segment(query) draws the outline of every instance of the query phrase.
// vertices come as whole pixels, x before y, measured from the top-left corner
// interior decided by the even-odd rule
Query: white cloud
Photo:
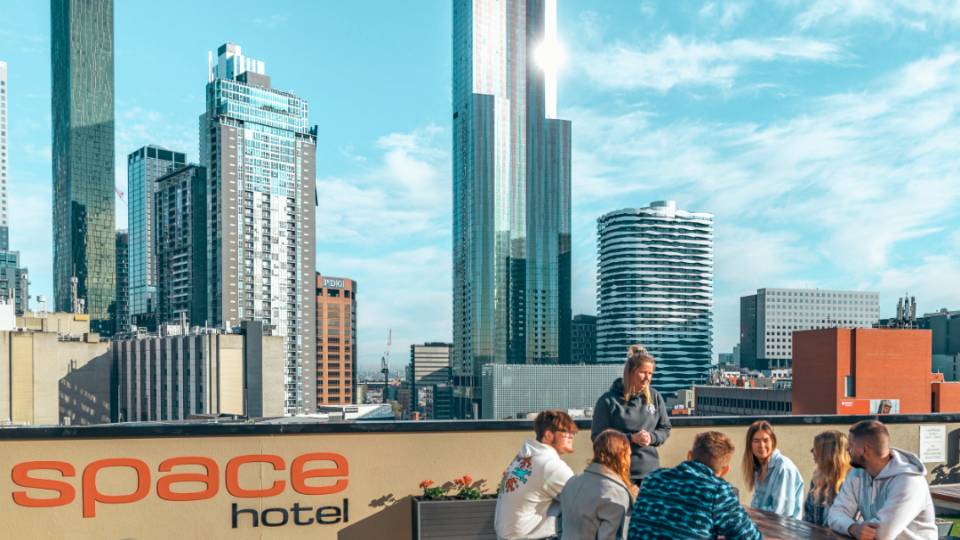
[[[598,50],[583,52],[576,63],[594,82],[604,87],[615,89],[650,89],[660,92],[666,92],[679,86],[731,88],[742,72],[744,66],[753,62],[790,61],[837,61],[845,57],[842,48],[831,42],[799,37],[782,37],[762,39],[738,39],[726,41],[701,41],[669,35],[648,49],[617,41]]]
[[[944,308],[955,310],[960,306],[960,287],[956,286],[960,281],[960,262],[955,254],[931,254],[920,258],[912,263],[882,271],[876,283],[878,289],[887,293],[883,300],[887,303],[881,306],[881,313],[891,314],[894,304],[893,299],[905,292],[917,298],[919,313],[928,313]]]
[[[730,28],[741,20],[746,13],[747,7],[746,3],[742,2],[725,2],[719,4],[715,2],[707,2],[698,12],[699,17],[707,21],[712,24],[718,24],[723,28]]]
[[[901,25],[919,31],[926,31],[929,26],[939,27],[945,25],[952,25],[960,23],[960,4],[952,0],[818,0],[812,3],[804,3],[805,9],[794,18],[794,24],[804,30],[816,25],[825,25],[846,26],[860,22],[875,22],[890,26]]]
[[[255,25],[260,26],[269,30],[275,30],[286,25],[289,19],[289,15],[285,13],[277,13],[264,17],[255,17],[252,21]]]
[[[319,236],[327,242],[367,243],[385,242],[389,244],[397,239],[418,236],[429,238],[448,237],[450,217],[449,143],[444,130],[433,125],[408,133],[392,133],[379,138],[376,147],[383,152],[372,165],[359,170],[355,175],[324,178],[318,181],[319,205],[317,216]],[[355,160],[362,165],[370,165],[371,159],[365,156]]]

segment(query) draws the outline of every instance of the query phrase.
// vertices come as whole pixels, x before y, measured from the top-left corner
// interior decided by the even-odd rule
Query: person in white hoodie
[[[926,468],[914,454],[890,447],[889,431],[880,421],[865,419],[850,428],[848,449],[853,469],[847,476],[829,511],[828,524],[836,531],[863,540],[937,540],[938,535],[933,504],[926,478]]]
[[[537,439],[525,441],[519,452],[504,472],[499,490],[494,520],[497,537],[501,540],[538,539],[551,539],[557,537],[557,523],[560,510],[559,496],[568,480],[575,475],[573,471],[559,456],[573,452],[573,440],[577,430],[576,424],[568,414],[559,410],[546,410],[537,415],[534,424]]]

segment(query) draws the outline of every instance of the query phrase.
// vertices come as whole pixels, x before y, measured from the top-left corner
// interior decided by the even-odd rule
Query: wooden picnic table
[[[765,539],[776,540],[781,539],[785,540],[790,539],[831,540],[849,539],[849,536],[839,534],[828,528],[816,526],[801,520],[787,517],[768,511],[751,508],[746,508],[747,513],[760,531]]]
[[[936,507],[955,512],[960,512],[960,484],[953,483],[951,484],[930,485],[930,490],[931,496]]]

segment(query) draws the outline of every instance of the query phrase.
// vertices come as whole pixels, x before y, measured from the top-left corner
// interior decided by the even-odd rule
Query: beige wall
[[[11,383],[10,392],[11,396],[10,405],[10,422],[24,424],[35,424],[34,403],[34,390],[37,385],[33,373],[33,345],[32,334],[22,334],[20,335],[11,335],[9,352],[10,360],[10,379]]]
[[[71,373],[82,368],[95,359],[108,353],[109,347],[107,342],[91,343],[76,341],[59,341],[56,333],[24,332],[0,332],[0,383],[7,381],[0,392],[3,403],[0,407],[0,422],[40,425],[58,425],[61,420],[61,409],[64,405],[60,398],[61,382]],[[77,392],[83,392],[87,405],[93,398],[97,403],[109,402],[109,382],[91,380],[95,385]],[[78,377],[73,382],[78,385],[85,379]],[[71,402],[67,404],[67,415],[71,415]]]
[[[89,316],[85,314],[77,314],[58,312],[48,313],[42,317],[32,312],[27,312],[24,316],[18,317],[16,321],[17,327],[35,331],[39,331],[55,333],[60,333],[73,336],[80,336],[90,332],[90,325]]]
[[[411,517],[409,496],[417,493],[419,481],[430,478],[439,484],[467,473],[485,482],[488,492],[495,489],[502,471],[529,433],[522,431],[462,431],[433,433],[392,433],[384,432],[268,435],[255,436],[45,440],[41,441],[7,440],[0,442],[0,463],[9,470],[0,472],[0,507],[10,537],[51,538],[136,538],[141,539],[179,537],[229,538],[408,539]],[[144,500],[122,505],[96,504],[96,517],[82,518],[80,478],[85,467],[92,461],[115,457],[143,459],[150,472],[151,490]],[[77,491],[77,499],[65,507],[27,508],[14,504],[11,492],[23,489],[13,485],[10,468],[19,461],[40,460],[64,460],[76,468],[76,477],[66,479]],[[156,494],[159,462],[175,456],[209,456],[219,464],[219,492],[211,499],[186,502],[163,501]],[[289,508],[295,503],[311,507],[341,505],[345,497],[349,502],[349,524],[343,525],[313,525],[252,528],[244,515],[239,529],[231,529],[231,503],[237,503],[240,508]],[[347,490],[331,495],[300,495],[289,487],[293,458],[311,452],[335,452],[347,458],[349,467]],[[246,465],[241,468],[241,485],[248,490],[282,480],[288,484],[283,494],[264,499],[242,499],[231,496],[224,487],[225,464],[233,457],[247,454],[273,454],[284,459],[286,470],[277,472],[266,466]],[[812,466],[809,450],[813,436],[826,428],[848,429],[846,421],[836,424],[784,426],[776,428],[782,451],[797,463],[808,481]],[[708,428],[676,428],[662,453],[664,466],[673,466],[683,459],[695,434]],[[98,476],[98,483],[106,494],[132,493],[136,477],[130,469],[107,469]],[[918,450],[919,424],[890,424],[895,445],[913,452]],[[575,453],[565,458],[576,471],[582,471],[590,455],[589,432],[580,432],[575,441]],[[721,428],[737,441],[739,458],[746,426]],[[750,496],[743,489],[739,467],[736,463],[729,479],[740,488],[745,500]],[[947,424],[950,441],[956,441],[960,423]],[[335,478],[318,478],[307,481],[311,485],[330,485]],[[176,490],[191,491],[203,486],[180,484]],[[956,442],[951,445],[951,458],[956,465]],[[194,472],[200,469],[184,467],[173,472]],[[39,497],[49,497],[52,493],[33,491]],[[58,472],[43,477],[61,479]]]
[[[216,413],[244,415],[244,379],[243,336],[237,335],[221,335],[218,340],[219,346],[217,357],[218,378],[216,386],[210,387],[211,392],[215,390],[219,393]]]
[[[285,391],[284,385],[286,357],[284,349],[284,337],[276,336],[264,336],[262,347],[263,354],[262,363],[262,374],[261,379],[262,383],[263,417],[269,417],[283,416],[284,412]]]

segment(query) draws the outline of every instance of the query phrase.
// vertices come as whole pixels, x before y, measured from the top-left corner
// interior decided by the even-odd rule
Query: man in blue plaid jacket
[[[762,536],[743,508],[732,486],[721,478],[730,471],[730,463],[735,448],[728,436],[712,431],[698,434],[686,461],[674,468],[654,470],[645,478],[631,514],[628,540],[658,540],[701,539],[722,537],[728,540],[760,540]]]

